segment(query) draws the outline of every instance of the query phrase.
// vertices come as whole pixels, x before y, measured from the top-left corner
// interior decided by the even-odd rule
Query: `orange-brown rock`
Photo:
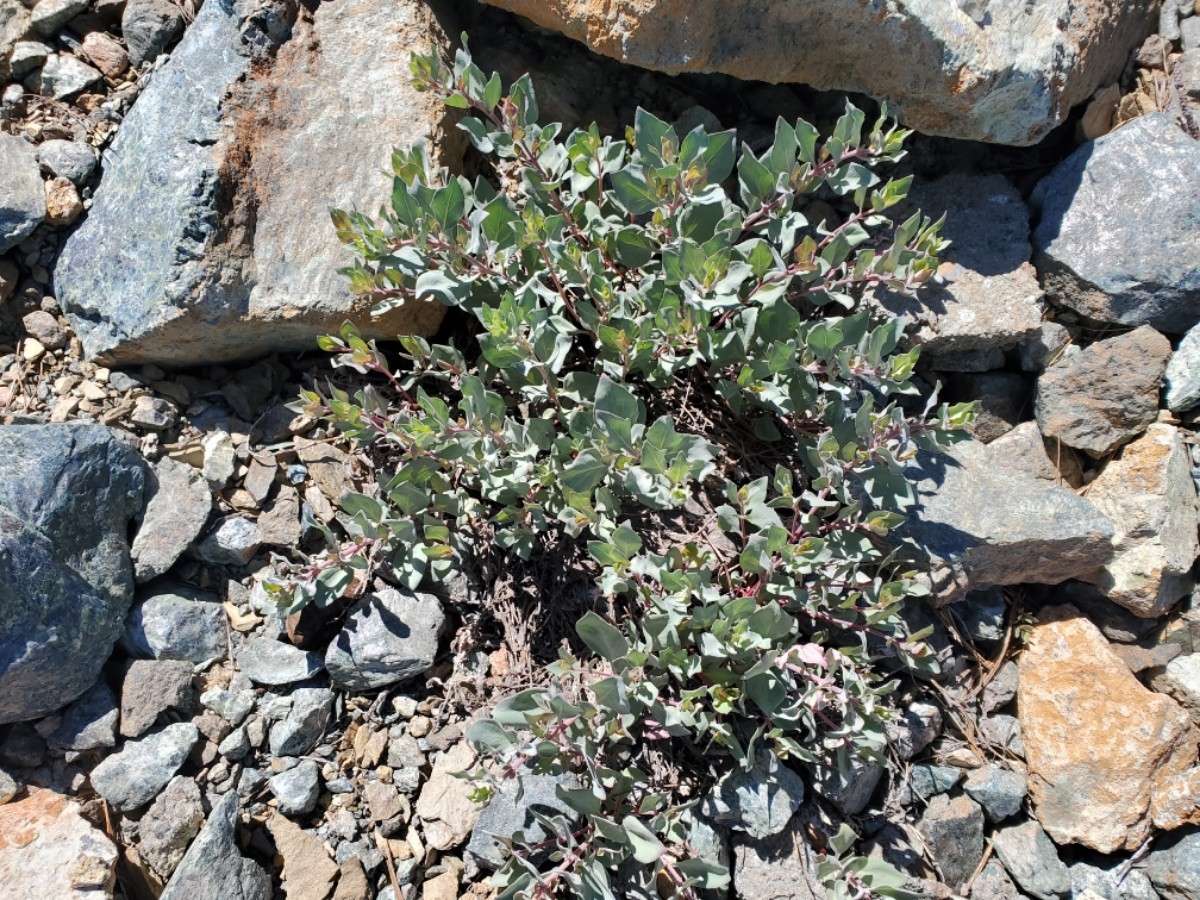
[[[774,83],[797,82],[824,89],[852,90],[887,99],[909,125],[927,133],[1017,145],[1034,144],[1064,119],[1066,112],[1120,73],[1127,55],[1151,31],[1152,0],[1038,0],[990,0],[986,3],[919,0],[885,4],[860,0],[540,0],[486,0],[587,44],[592,50],[639,66],[666,72],[717,72]]]
[[[1200,779],[1195,773],[1200,736],[1184,710],[1172,698],[1149,691],[1132,675],[1095,626],[1071,605],[1044,609],[1019,662],[1018,706],[1035,815],[1056,844],[1077,843],[1104,853],[1136,849],[1148,837],[1152,825],[1168,829],[1192,820],[1193,814],[1183,809],[1182,792]]]

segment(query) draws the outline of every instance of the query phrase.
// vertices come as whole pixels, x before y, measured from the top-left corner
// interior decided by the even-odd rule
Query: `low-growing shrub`
[[[906,132],[882,117],[870,127],[852,105],[824,137],[808,122],[777,122],[773,145],[756,155],[728,131],[683,133],[641,109],[624,140],[542,124],[528,76],[505,90],[498,75],[485,76],[463,49],[449,68],[434,53],[412,56],[415,85],[468,112],[459,124],[479,152],[495,162],[496,181],[453,177],[435,167],[423,145],[395,151],[392,201],[377,221],[354,211],[333,213],[338,233],[361,257],[346,273],[354,290],[373,299],[377,309],[432,299],[468,312],[478,323],[477,352],[401,337],[406,358],[398,368],[349,326],[321,343],[344,365],[371,377],[359,391],[306,391],[305,408],[386,455],[392,469],[375,496],[348,495],[327,549],[273,588],[284,609],[326,604],[364,588],[375,575],[414,588],[447,575],[456,557],[480,552],[481,535],[502,551],[527,560],[552,533],[587,542],[599,589],[621,616],[583,615],[576,629],[590,655],[563,650],[539,686],[507,698],[468,734],[491,760],[478,775],[478,798],[486,798],[497,780],[528,773],[569,775],[557,792],[572,814],[538,817],[547,837],[505,836],[510,858],[496,877],[504,896],[545,897],[566,890],[582,898],[687,896],[729,881],[721,864],[698,856],[688,840],[701,791],[769,754],[795,763],[847,767],[854,757],[882,759],[886,695],[895,686],[872,671],[874,650],[921,665],[925,649],[898,617],[902,600],[919,593],[891,535],[913,495],[903,466],[920,449],[951,441],[972,410],[929,403],[914,415],[898,402],[913,395],[917,350],[899,351],[902,321],[875,321],[859,301],[868,288],[917,289],[934,273],[942,244],[936,224],[916,215],[896,225],[885,214],[906,195],[909,179],[882,181],[874,169],[900,159]],[[900,875],[884,864],[847,855],[854,835],[846,829],[830,837],[819,870],[837,897],[902,896]],[[707,528],[686,541],[664,538],[661,517],[684,508],[709,510]],[[846,211],[834,222],[825,203],[806,212],[813,198],[826,198]]]

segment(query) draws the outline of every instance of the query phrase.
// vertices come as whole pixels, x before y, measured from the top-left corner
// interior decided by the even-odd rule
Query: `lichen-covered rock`
[[[645,0],[636,4],[589,0],[487,0],[587,44],[594,51],[640,67],[669,72],[722,72],[742,79],[803,83],[817,88],[857,91],[887,100],[908,125],[927,133],[1016,145],[1034,144],[1065,118],[1067,111],[1120,73],[1127,56],[1151,30],[1155,4],[1146,0],[1125,2],[1049,0],[1032,4],[1012,0],[948,3],[914,0],[900,4],[863,3],[858,0],[781,0],[764,4],[755,0]]]
[[[1196,764],[1200,737],[1186,713],[1172,698],[1149,691],[1129,672],[1095,626],[1070,605],[1044,609],[1019,660],[1018,708],[1035,812],[1040,824],[1057,844],[1081,844],[1103,853],[1137,849],[1150,833],[1151,825],[1164,825],[1152,815],[1152,803],[1163,800],[1172,780],[1184,775]]]
[[[259,4],[207,1],[166,64],[159,69],[125,119],[108,154],[107,170],[85,222],[67,239],[53,274],[58,297],[89,357],[124,362],[208,363],[288,348],[303,349],[350,317],[375,336],[431,331],[439,323],[443,309],[436,303],[407,304],[374,321],[337,270],[353,261],[353,251],[339,243],[328,216],[329,207],[377,209],[391,191],[386,171],[393,147],[426,138],[439,149],[446,110],[436,99],[411,88],[408,50],[446,44],[433,12],[415,0],[392,4],[353,0],[323,4],[293,24],[285,17],[246,14]],[[297,4],[277,4],[294,14]]]
[[[1178,427],[1157,422],[1139,439],[1123,448],[1092,483],[1087,498],[1116,525],[1114,557],[1101,568],[1096,584],[1107,598],[1140,616],[1153,617],[1165,614],[1174,604],[1192,590],[1190,572],[1197,557],[1197,501],[1188,450]]]
[[[1035,195],[1042,198],[1041,220],[1035,232],[1036,262],[1050,298],[1094,321],[1129,325],[1147,324],[1167,333],[1180,334],[1200,322],[1200,270],[1190,249],[1200,244],[1200,192],[1183,188],[1191,184],[1200,165],[1200,143],[1181,131],[1169,113],[1156,113],[1139,118],[1078,149],[1041,182]]]
[[[1038,379],[1035,407],[1035,415],[1042,434],[1097,458],[1104,456],[1135,438],[1153,422],[1157,415],[1159,394],[1171,348],[1166,338],[1152,328],[1144,326],[1127,333],[1098,342],[1048,368]]]

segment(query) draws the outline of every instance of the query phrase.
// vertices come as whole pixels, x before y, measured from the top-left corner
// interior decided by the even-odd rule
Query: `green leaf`
[[[496,753],[506,753],[516,746],[515,735],[494,720],[486,719],[474,722],[468,730],[466,735],[467,739],[478,747]]]
[[[585,644],[607,661],[611,662],[624,658],[629,651],[629,643],[624,633],[590,610],[576,625],[576,631]]]
[[[633,851],[634,859],[643,864],[650,864],[659,860],[665,851],[665,847],[654,833],[635,817],[626,815],[621,824],[625,831]]]
[[[639,215],[647,213],[654,209],[658,204],[658,199],[656,193],[647,183],[643,176],[629,170],[622,170],[612,173],[611,177],[612,185],[618,199],[628,212],[634,215]]]
[[[598,455],[590,451],[586,451],[579,454],[569,467],[563,470],[561,477],[562,484],[566,489],[575,493],[588,494],[603,481],[608,472],[609,465],[601,460]]]

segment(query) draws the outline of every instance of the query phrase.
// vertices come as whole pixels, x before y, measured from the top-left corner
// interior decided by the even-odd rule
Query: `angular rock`
[[[146,805],[158,795],[181,767],[199,737],[197,727],[190,723],[177,723],[165,727],[161,730],[139,740],[127,742],[119,752],[106,758],[92,770],[90,777],[93,788],[119,811],[131,811]]]
[[[10,775],[2,770],[0,770],[0,806],[7,804],[11,801],[23,790],[23,786]]]
[[[82,185],[87,181],[96,167],[97,159],[96,153],[90,145],[80,142],[58,139],[50,139],[37,146],[37,157],[41,167],[53,175],[66,178],[76,185]]]
[[[148,484],[148,501],[142,523],[131,547],[136,582],[143,583],[166,573],[185,551],[189,549],[200,535],[212,511],[213,497],[202,474],[192,466],[166,456],[153,465]]]
[[[956,889],[968,880],[974,872],[983,854],[984,846],[983,832],[984,816],[980,807],[967,796],[951,797],[943,793],[933,797],[917,825],[918,829],[947,883],[952,888]]]
[[[876,762],[851,757],[846,770],[837,764],[816,763],[811,768],[814,792],[823,797],[845,815],[858,815],[868,806],[884,773],[884,767]]]
[[[256,695],[253,690],[226,690],[219,688],[211,688],[200,695],[200,701],[203,706],[215,712],[235,727],[241,724],[254,709]]]
[[[328,218],[329,207],[375,209],[390,195],[390,177],[384,176],[393,148],[423,137],[439,148],[446,110],[434,97],[411,88],[407,59],[409,48],[447,45],[428,6],[413,0],[385,6],[366,0],[322,5],[291,27],[288,17],[244,16],[255,5],[208,1],[126,118],[110,150],[111,159],[87,220],[67,240],[54,271],[56,293],[89,357],[126,362],[211,363],[284,349],[306,349],[349,317],[377,338],[435,329],[443,309],[432,302],[409,304],[375,320],[366,314],[369,302],[352,296],[338,268],[353,262],[353,252],[338,241]]]
[[[493,870],[500,868],[509,856],[497,838],[511,839],[516,832],[523,831],[525,843],[536,844],[547,838],[546,832],[533,815],[533,811],[549,816],[565,815],[569,820],[576,820],[580,815],[557,797],[556,788],[561,783],[567,790],[581,786],[575,779],[529,774],[505,780],[480,813],[472,830],[466,850],[482,867]]]
[[[313,810],[317,802],[320,786],[318,765],[311,760],[302,760],[292,768],[270,778],[268,784],[270,791],[276,799],[279,813],[291,817],[305,815]]]
[[[291,693],[292,705],[285,718],[275,723],[270,732],[269,745],[273,756],[299,756],[308,752],[320,739],[331,722],[334,697],[333,692],[322,688],[299,688]]]
[[[1124,666],[1097,629],[1072,606],[1043,609],[1019,662],[1020,685],[1018,705],[1035,814],[1042,826],[1057,844],[1079,843],[1103,853],[1137,849],[1150,832],[1154,803],[1168,800],[1171,782],[1195,765],[1200,738],[1184,710],[1168,697],[1146,690]]]
[[[885,723],[885,731],[889,744],[901,759],[910,760],[927,747],[941,732],[942,724],[941,710],[934,704],[919,701],[911,704],[892,719]]]
[[[274,839],[278,853],[283,861],[283,878],[287,900],[324,900],[329,896],[339,872],[338,866],[329,856],[319,841],[282,816],[274,814],[268,822],[268,827]]]
[[[1048,365],[1053,363],[1066,349],[1071,343],[1072,337],[1069,331],[1061,324],[1054,322],[1042,322],[1037,335],[1021,342],[1018,346],[1018,354],[1021,371],[1039,373]]]
[[[816,852],[805,829],[806,816],[801,812],[794,815],[785,829],[767,838],[755,838],[747,834],[735,834],[732,843],[733,862],[732,873],[733,887],[739,900],[825,900],[827,895],[816,872]]]
[[[35,33],[45,36],[49,36],[76,16],[86,10],[89,4],[87,0],[38,0],[33,6],[30,26]]]
[[[34,146],[22,138],[5,132],[0,132],[0,170],[5,174],[0,180],[0,254],[12,248],[29,236],[43,220],[46,214],[45,197]]]
[[[1109,900],[1160,900],[1147,874],[1139,868],[1127,868],[1121,863],[1105,869],[1082,862],[1077,862],[1068,867],[1071,880],[1072,898],[1082,897],[1085,891],[1091,891],[1096,895]]]
[[[949,602],[967,591],[997,585],[1032,583],[1056,583],[1092,573],[1111,557],[1114,526],[1086,500],[1066,489],[1011,470],[998,470],[990,464],[986,446],[969,441],[956,444],[946,453],[921,452],[907,468],[918,502],[908,513],[907,533],[933,564],[932,576],[937,600]]]
[[[1200,725],[1200,652],[1176,657],[1168,662],[1162,672],[1153,678],[1152,685],[1156,690],[1169,694],[1189,712],[1196,723]]]
[[[185,28],[181,8],[168,0],[127,0],[122,17],[122,35],[129,49],[130,62],[136,67],[148,62],[153,62]]]
[[[93,685],[123,627],[132,598],[132,573],[126,540],[128,523],[140,506],[144,480],[142,464],[137,454],[118,443],[108,429],[95,425],[21,425],[0,427],[0,581],[7,593],[0,607],[0,724],[43,716],[71,702]]]
[[[849,0],[761,4],[744,0],[679,4],[657,0],[631,6],[590,0],[544,3],[537,0],[487,0],[584,43],[594,51],[640,67],[667,72],[719,72],[750,80],[801,83],[820,89],[856,91],[886,99],[908,125],[923,132],[973,140],[1020,145],[1033,145],[1064,119],[1068,110],[1120,74],[1127,56],[1152,30],[1155,4],[1138,1],[1115,6],[1095,0],[1077,8],[1061,0],[1034,7],[1008,2],[948,5],[915,3],[879,8]]]
[[[967,775],[964,787],[965,792],[983,808],[987,820],[993,824],[1006,820],[1020,811],[1022,803],[1028,792],[1027,782],[1024,776],[1017,772],[992,766],[971,771]]]
[[[910,329],[911,341],[922,346],[922,362],[937,370],[954,370],[953,357],[1006,348],[1039,335],[1044,307],[1031,256],[1029,214],[1018,192],[1003,176],[955,174],[930,182],[915,182],[897,215],[900,222],[918,209],[935,220],[946,214],[942,235],[952,242],[939,268],[937,281],[930,283],[917,297],[889,291],[873,294],[871,302],[893,315],[908,317],[916,326]]]
[[[316,654],[302,650],[290,644],[264,637],[250,639],[237,654],[237,663],[240,670],[255,683],[265,685],[283,685],[309,679],[322,670],[322,662]]]
[[[1065,485],[1075,488],[1082,487],[1082,468],[1078,458],[1073,450],[1056,441],[1047,441],[1042,435],[1035,421],[1021,423],[988,445],[988,458],[993,465],[1027,472],[1042,481],[1061,486]]]
[[[1036,262],[1049,298],[1094,321],[1127,325],[1149,325],[1166,333],[1181,334],[1200,322],[1200,271],[1182,248],[1195,246],[1200,237],[1200,199],[1194,191],[1178,190],[1200,166],[1200,144],[1183,132],[1169,113],[1156,113],[1135,119],[1102,138],[1079,148],[1040,183],[1036,193],[1043,198],[1040,223],[1035,232]]]
[[[939,794],[949,793],[962,779],[965,771],[954,766],[948,766],[925,764],[912,765],[909,781],[899,786],[900,803],[910,805]]]
[[[413,679],[428,670],[434,663],[438,648],[438,638],[444,624],[444,616],[439,599],[431,594],[388,589],[362,597],[351,611],[342,630],[328,648],[325,658],[325,666],[335,687],[359,691],[373,690]]]
[[[240,567],[248,564],[262,544],[262,534],[257,524],[248,518],[237,516],[233,516],[223,521],[215,530],[205,537],[195,549],[196,556],[205,561],[220,565]]]
[[[990,860],[973,882],[970,896],[971,900],[1021,900],[1022,896],[1001,864],[994,860]]]
[[[138,824],[138,853],[165,882],[169,878],[182,860],[190,843],[198,835],[204,820],[200,791],[195,781],[184,776],[175,776],[156,798]]]
[[[131,613],[122,643],[131,655],[159,659],[185,660],[199,664],[224,657],[227,646],[225,611],[216,595],[179,584],[166,583],[152,586],[139,595],[138,602]]]
[[[73,224],[83,212],[82,200],[76,187],[67,178],[55,177],[46,182],[44,186],[46,197],[46,215],[45,222],[49,225],[62,228]]]
[[[10,73],[9,60],[15,43],[25,36],[30,30],[31,12],[23,2],[0,4],[0,82],[8,80]],[[0,240],[4,236],[0,230]],[[4,247],[0,247],[2,253]]]
[[[302,536],[301,521],[301,506],[298,491],[289,485],[280,485],[274,499],[267,503],[257,521],[263,543],[271,546],[294,547],[300,542]]]
[[[759,752],[751,769],[734,771],[723,777],[699,806],[703,814],[714,823],[725,825],[736,831],[744,831],[756,838],[764,838],[782,831],[805,798],[804,781],[767,749]]]
[[[1028,821],[1019,825],[1000,828],[992,836],[993,846],[998,857],[1015,881],[1026,893],[1039,900],[1055,900],[1070,893],[1072,885],[1069,872],[1058,856],[1054,845],[1035,821]]]
[[[72,54],[59,52],[48,57],[36,77],[36,92],[55,100],[64,101],[70,99],[103,79],[101,73]]]
[[[161,714],[171,709],[186,711],[194,704],[194,691],[191,684],[193,669],[191,662],[162,660],[133,660],[127,671],[122,685],[120,730],[123,737],[138,737],[150,728]]]
[[[31,789],[29,797],[0,806],[0,881],[9,900],[96,900],[111,896],[116,877],[117,849],[105,834],[85,819],[78,804],[50,790]]]
[[[438,850],[447,850],[463,843],[469,836],[480,814],[480,806],[471,800],[469,783],[456,775],[469,771],[476,763],[476,753],[468,742],[463,741],[437,756],[429,779],[423,787],[415,805],[415,814],[422,821],[426,843]]]
[[[235,792],[229,792],[215,805],[204,827],[185,855],[160,900],[197,900],[204,897],[221,898],[231,900],[272,900],[271,879],[259,864],[242,856],[238,847],[236,832],[238,797]]]
[[[116,700],[105,681],[99,681],[67,708],[57,729],[46,739],[50,747],[62,750],[71,750],[79,752],[115,746],[119,712]]]
[[[1098,342],[1048,368],[1039,378],[1034,412],[1042,434],[1097,458],[1104,456],[1133,439],[1156,419],[1159,393],[1170,351],[1169,341],[1151,327],[1143,326],[1129,333]]]
[[[1191,463],[1182,432],[1173,425],[1158,423],[1151,425],[1144,436],[1123,448],[1091,484],[1087,498],[1116,525],[1114,556],[1101,570],[1095,584],[1108,599],[1144,618],[1161,616],[1192,590],[1191,570],[1198,554],[1196,488],[1191,476]]]
[[[1190,410],[1200,405],[1200,325],[1189,330],[1183,337],[1168,363],[1165,374],[1165,405],[1175,413]]]
[[[125,73],[129,67],[129,57],[124,47],[107,33],[92,30],[85,35],[82,42],[83,51],[91,61],[104,75],[114,79]]]

